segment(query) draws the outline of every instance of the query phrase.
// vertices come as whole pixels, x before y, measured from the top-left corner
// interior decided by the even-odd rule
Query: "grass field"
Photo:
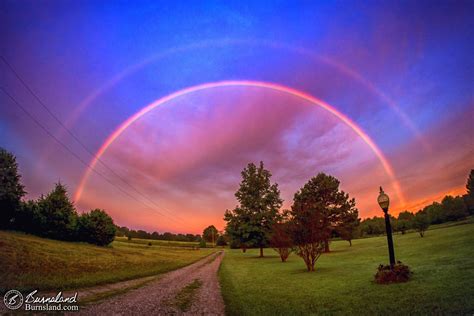
[[[373,277],[379,264],[388,262],[386,236],[355,240],[351,248],[345,241],[336,241],[331,244],[331,253],[322,255],[316,264],[316,272],[307,273],[302,259],[292,254],[287,263],[281,263],[275,252],[269,248],[265,250],[266,258],[257,258],[258,250],[251,250],[244,254],[239,250],[228,250],[219,273],[228,315],[239,315],[350,314],[355,315],[392,314],[443,314],[474,315],[474,223],[462,225],[441,227],[428,231],[423,239],[416,233],[394,236],[396,258],[411,267],[414,273],[412,281],[402,284],[380,285],[373,283]]]
[[[173,247],[157,246],[152,241],[153,246],[148,246],[148,240],[145,244],[137,240],[133,242],[121,241],[114,241],[110,247],[99,247],[83,243],[77,243],[56,241],[16,232],[0,231],[0,291],[3,292],[10,289],[25,290],[76,289],[82,287],[114,282],[163,273],[190,264],[211,253],[216,250],[210,249],[193,250],[189,248],[173,245]]]

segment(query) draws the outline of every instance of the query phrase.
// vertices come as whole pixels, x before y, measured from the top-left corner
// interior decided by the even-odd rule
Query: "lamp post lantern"
[[[389,199],[388,195],[384,193],[384,192],[381,186],[380,188],[380,192],[377,200],[384,213],[386,230],[389,251],[390,265],[392,269],[395,264],[395,257],[393,244],[392,233],[390,218],[388,214],[389,203]]]

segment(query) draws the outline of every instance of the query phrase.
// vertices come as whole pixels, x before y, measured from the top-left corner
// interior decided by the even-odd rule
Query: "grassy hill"
[[[413,278],[410,282],[402,284],[380,285],[374,283],[373,279],[377,266],[388,261],[386,237],[378,237],[355,240],[351,248],[345,241],[336,241],[331,244],[332,252],[328,254],[323,254],[316,264],[316,272],[308,273],[301,258],[292,253],[287,263],[281,263],[275,252],[269,248],[265,252],[266,258],[257,258],[257,250],[251,250],[244,254],[239,250],[231,250],[227,252],[220,270],[221,284],[228,314],[233,315],[243,315],[346,314],[361,315],[384,314],[467,314],[472,315],[474,311],[474,223],[469,223],[464,225],[444,225],[428,231],[423,239],[416,233],[394,236],[396,259],[410,266],[414,273]]]
[[[65,242],[47,239],[16,232],[0,231],[0,291],[3,292],[10,289],[24,290],[75,289],[82,287],[114,282],[163,273],[190,264],[211,253],[216,250],[210,249],[193,250],[187,243],[172,242],[172,247],[168,247],[167,242],[152,241],[152,246],[148,246],[148,241],[134,240],[130,241],[122,240],[115,241],[108,247],[100,247],[84,243]]]

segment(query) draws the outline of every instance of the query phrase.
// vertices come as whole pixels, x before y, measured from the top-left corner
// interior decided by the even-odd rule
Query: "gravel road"
[[[224,254],[222,251],[194,263],[188,266],[165,274],[157,280],[152,281],[144,286],[130,291],[124,294],[115,296],[95,304],[82,307],[79,314],[88,315],[189,315],[224,315],[224,304],[220,290],[217,273]],[[182,311],[172,303],[178,293],[185,287],[197,279],[203,283],[193,297],[191,305],[187,311]]]

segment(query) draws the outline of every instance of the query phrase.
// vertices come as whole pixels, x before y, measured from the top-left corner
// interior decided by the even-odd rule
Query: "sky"
[[[65,183],[79,213],[96,208],[105,209],[118,225],[149,231],[199,233],[212,223],[220,230],[224,228],[223,213],[237,204],[234,194],[240,182],[240,172],[250,162],[263,162],[280,188],[285,208],[290,208],[294,193],[320,171],[340,179],[342,189],[355,199],[361,218],[382,215],[376,201],[380,185],[391,198],[391,214],[406,210],[415,211],[447,194],[464,194],[467,175],[474,165],[474,3],[469,1],[235,1],[3,1],[0,5],[0,72],[0,145],[16,155],[29,200],[51,191],[57,181]]]

